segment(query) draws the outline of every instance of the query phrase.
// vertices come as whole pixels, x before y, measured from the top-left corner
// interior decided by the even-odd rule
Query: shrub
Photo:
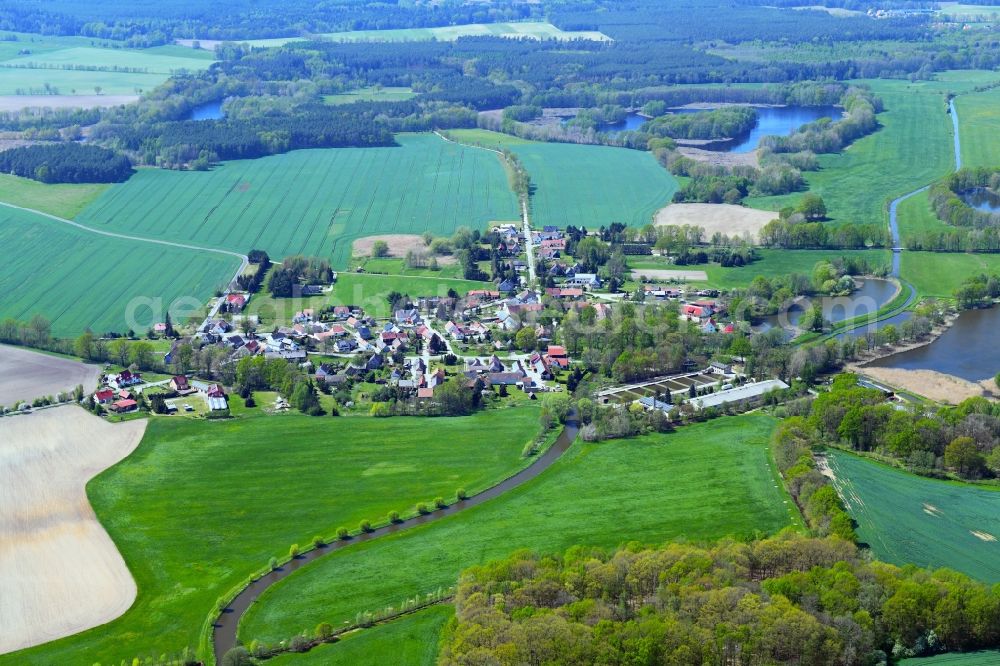
[[[252,666],[252,660],[249,651],[241,645],[226,652],[221,662],[221,666]]]
[[[323,537],[318,535],[313,537],[312,542],[315,547],[321,547],[326,543]]]
[[[372,532],[372,526],[370,520],[362,520],[359,524],[359,529],[363,532]]]
[[[419,513],[423,515],[430,513],[430,509],[426,503],[421,502],[416,505],[416,508]]]
[[[316,626],[315,634],[317,638],[323,639],[327,639],[333,635],[333,630],[332,625],[326,622],[323,622]]]
[[[398,511],[391,511],[388,516],[390,523],[397,523],[401,522],[400,515]]]
[[[297,557],[300,553],[300,549],[298,544],[292,544],[289,549],[289,557],[293,559]]]
[[[447,505],[442,497],[437,497],[433,500],[437,508],[442,509],[447,507]]]
[[[348,529],[344,527],[339,527],[336,532],[338,538],[343,540],[349,538],[349,533]]]
[[[456,497],[460,500],[464,500],[468,497],[466,489],[462,488],[458,488],[456,492]]]
[[[278,562],[276,557],[271,557],[269,560],[269,567],[272,571],[276,570],[278,566]]]
[[[289,642],[289,648],[291,652],[302,653],[308,651],[310,647],[310,643],[308,639],[300,635],[295,635]]]

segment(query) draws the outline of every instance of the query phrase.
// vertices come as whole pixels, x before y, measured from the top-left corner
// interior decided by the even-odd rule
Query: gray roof
[[[741,386],[691,399],[691,403],[700,409],[715,407],[734,402],[739,402],[759,397],[773,390],[790,388],[785,382],[776,379],[745,384]]]

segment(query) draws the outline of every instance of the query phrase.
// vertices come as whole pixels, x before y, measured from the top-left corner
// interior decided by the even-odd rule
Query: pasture
[[[215,289],[229,282],[239,265],[237,257],[101,236],[29,212],[0,207],[0,243],[6,259],[0,266],[0,284],[4,284],[4,296],[0,300],[0,319],[11,317],[24,321],[39,313],[51,321],[53,335],[60,337],[76,336],[88,328],[97,333],[113,330],[121,332],[131,328],[141,333],[155,322],[162,321],[168,307],[174,320],[179,323],[191,316],[212,296]]]
[[[349,264],[352,243],[358,238],[383,233],[421,233],[427,229],[437,235],[449,235],[461,225],[484,229],[491,220],[518,220],[517,202],[498,157],[485,151],[449,143],[431,134],[397,136],[400,147],[303,150],[260,159],[228,162],[207,172],[140,171],[127,182],[113,186],[78,216],[76,220],[92,227],[246,253],[251,248],[266,249],[275,260],[294,253],[328,257],[337,269]]]
[[[37,44],[26,40],[30,36],[21,35],[18,41],[4,43],[0,50],[0,95],[30,96],[33,104],[44,106],[46,102],[34,98],[52,95],[90,97],[96,93],[110,96],[131,95],[150,90],[164,81],[173,73],[181,71],[200,71],[211,65],[213,59],[194,52],[132,49],[118,48],[103,48],[94,45],[94,41],[80,38],[57,38],[41,37]]]
[[[333,105],[348,104],[361,101],[381,102],[402,101],[414,98],[416,94],[410,87],[376,87],[372,86],[330,95],[324,95],[323,100],[325,104]]]
[[[269,661],[276,666],[379,666],[390,663],[411,666],[435,666],[439,650],[438,639],[448,620],[454,616],[454,607],[450,605],[436,605],[382,625],[347,635],[335,644],[320,646],[302,655],[286,654]]]
[[[508,146],[519,157],[530,176],[534,190],[531,199],[531,216],[533,226],[553,225],[561,227],[572,225],[594,229],[616,222],[639,226],[651,223],[656,212],[668,204],[678,187],[676,179],[647,152],[603,146],[533,142],[509,138],[504,135],[480,130],[453,130],[448,133],[456,141],[476,144],[496,149]]]
[[[97,387],[97,380],[100,369],[98,365],[86,364],[71,358],[37,352],[24,348],[0,344],[0,405],[12,407],[17,400],[30,401],[39,397],[54,395],[64,391],[70,391],[80,383],[88,393]]]
[[[1000,166],[1000,90],[993,89],[983,92],[976,92],[960,95],[954,99],[959,121],[959,132],[961,140],[963,167],[993,167]]]
[[[832,451],[827,456],[835,479],[834,484],[846,503],[848,511],[858,524],[857,530],[861,541],[868,543],[877,558],[898,565],[912,563],[922,567],[948,567],[989,583],[1000,582],[1000,545],[996,540],[1000,533],[1000,490],[919,477],[842,452]]]
[[[40,664],[93,662],[112,663],[138,655],[176,654],[185,646],[196,647],[203,622],[220,596],[266,566],[270,557],[286,557],[291,543],[307,547],[315,534],[330,539],[340,525],[355,530],[362,519],[385,523],[389,511],[412,512],[416,502],[452,496],[460,486],[473,493],[522,466],[521,449],[538,431],[538,408],[492,410],[474,416],[444,419],[402,418],[309,417],[296,414],[264,416],[255,408],[228,422],[210,422],[170,417],[151,420],[145,437],[135,454],[90,482],[87,492],[98,516],[118,546],[138,584],[138,596],[132,608],[120,618],[102,628],[0,659],[0,664]]]
[[[656,544],[672,538],[698,542],[723,537],[775,532],[786,526],[802,524],[774,469],[767,445],[776,420],[760,414],[711,421],[683,428],[675,433],[596,443],[578,442],[551,467],[535,479],[490,502],[430,524],[346,548],[307,566],[266,591],[241,621],[240,638],[277,641],[325,620],[337,626],[359,612],[397,604],[404,598],[454,584],[461,570],[524,548],[556,554],[575,544],[612,547],[631,540]]]
[[[135,599],[136,585],[119,552],[95,516],[83,490],[89,479],[128,455],[137,447],[146,427],[145,420],[113,425],[75,406],[67,405],[0,420],[0,511],[0,571],[3,575],[4,593],[0,598],[0,653],[10,652],[96,627],[121,615]]]
[[[949,173],[954,167],[951,119],[946,112],[945,93],[969,84],[958,81],[907,82],[903,81],[865,80],[884,101],[885,111],[877,117],[882,126],[878,131],[857,141],[840,153],[819,156],[820,171],[803,173],[810,191],[823,196],[833,223],[888,223],[887,205],[891,199],[916,189]],[[773,210],[796,204],[802,195],[797,193],[775,197],[759,197],[746,200],[751,206]]]

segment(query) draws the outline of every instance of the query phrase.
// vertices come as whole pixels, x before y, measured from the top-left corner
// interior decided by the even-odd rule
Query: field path
[[[302,567],[324,556],[350,546],[400,532],[405,529],[434,522],[501,496],[535,478],[550,467],[568,450],[576,438],[579,430],[578,421],[569,420],[555,442],[529,465],[507,478],[477,494],[426,515],[419,515],[394,524],[386,525],[347,540],[341,540],[307,552],[285,565],[254,581],[239,591],[218,616],[212,626],[212,645],[216,664],[221,664],[225,653],[237,645],[237,634],[240,620],[249,608],[269,587],[286,578]]]
[[[208,252],[230,256],[240,259],[241,263],[233,278],[233,282],[245,270],[249,263],[248,256],[231,251],[162,240],[129,235],[95,229],[77,222],[34,209],[23,207],[0,201],[0,206],[41,216],[53,221],[68,225],[87,232],[104,236],[138,242],[155,244],[183,249]]]

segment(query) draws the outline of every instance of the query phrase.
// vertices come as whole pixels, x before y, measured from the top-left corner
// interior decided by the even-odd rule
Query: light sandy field
[[[730,236],[742,236],[748,233],[756,239],[758,233],[767,223],[776,218],[777,214],[771,211],[764,211],[736,205],[721,204],[680,203],[668,205],[657,212],[654,219],[656,225],[689,225],[703,227],[706,240],[717,232]]]
[[[379,240],[385,241],[388,245],[389,257],[404,258],[409,250],[430,254],[429,248],[424,242],[421,236],[412,234],[387,234],[369,236],[355,240],[352,245],[352,257],[371,257],[374,243]],[[454,263],[457,258],[449,255],[436,257],[439,264],[444,265]]]
[[[71,390],[78,384],[83,384],[85,391],[90,392],[96,388],[99,371],[98,366],[36,352],[23,348],[0,345],[0,405],[13,406],[14,402],[22,400],[30,401],[36,398]]]
[[[698,281],[707,281],[708,277],[706,271],[694,270],[666,269],[635,269],[631,271],[633,279],[640,279],[644,277],[654,280],[675,280]]]
[[[978,383],[930,370],[917,370],[876,367],[862,367],[860,371],[876,380],[925,397],[938,402],[956,404],[970,397],[994,395],[991,389],[992,379]]]
[[[759,167],[759,156],[756,150],[744,153],[726,152],[715,150],[707,150],[691,146],[679,146],[678,151],[684,156],[699,161],[728,168],[743,166]]]
[[[72,108],[105,108],[133,103],[139,99],[139,95],[0,95],[0,111],[13,111],[31,108],[49,108],[53,109]]]
[[[136,598],[136,585],[119,552],[95,516],[85,494],[85,483],[98,473],[129,455],[137,447],[146,427],[145,419],[112,425],[76,406],[68,405],[0,419],[0,541],[0,654],[63,637],[106,623],[124,613]]]

